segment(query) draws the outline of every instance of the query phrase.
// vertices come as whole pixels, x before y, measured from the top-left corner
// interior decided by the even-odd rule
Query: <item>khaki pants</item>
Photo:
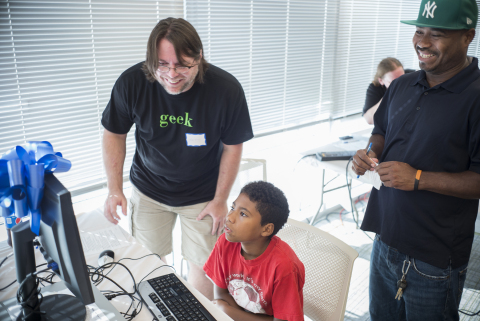
[[[187,206],[175,207],[166,205],[156,201],[141,193],[138,189],[133,186],[129,207],[129,226],[131,234],[142,244],[147,247],[150,251],[164,257],[172,252],[172,233],[178,215],[179,216],[182,230],[181,250],[183,258],[192,263],[202,267],[208,258],[217,240],[217,235],[211,235],[213,220],[210,215],[205,216],[200,222],[195,219],[206,206],[208,202]]]

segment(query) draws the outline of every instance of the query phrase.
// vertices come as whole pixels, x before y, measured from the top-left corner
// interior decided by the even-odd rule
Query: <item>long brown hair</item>
[[[205,71],[208,69],[208,62],[204,59],[203,46],[200,37],[193,26],[188,22],[181,18],[175,18],[169,17],[158,22],[150,34],[147,45],[146,59],[142,67],[142,69],[150,82],[156,82],[155,72],[158,68],[158,48],[160,41],[164,38],[171,42],[175,50],[178,62],[183,65],[187,65],[182,56],[192,57],[196,61],[198,61],[198,73],[195,80],[203,84]]]
[[[378,64],[377,71],[375,75],[373,80],[373,84],[376,86],[380,86],[381,85],[378,80],[379,78],[383,78],[383,76],[387,73],[395,70],[400,67],[404,68],[403,67],[403,66],[398,59],[391,57],[389,57],[384,59]]]

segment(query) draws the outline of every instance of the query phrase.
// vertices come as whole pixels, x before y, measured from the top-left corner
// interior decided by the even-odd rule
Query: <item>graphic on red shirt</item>
[[[234,299],[239,306],[251,312],[256,313],[266,313],[261,304],[261,296],[255,289],[252,285],[246,282],[242,279],[231,279],[228,283],[228,290],[230,294]]]
[[[241,243],[229,242],[223,233],[218,240],[213,251],[204,266],[205,273],[217,286],[227,290],[238,305],[249,312],[273,316],[278,319],[293,321],[304,321],[303,306],[303,287],[305,280],[305,268],[288,244],[276,236],[272,237],[266,250],[257,258],[247,261],[241,254]]]

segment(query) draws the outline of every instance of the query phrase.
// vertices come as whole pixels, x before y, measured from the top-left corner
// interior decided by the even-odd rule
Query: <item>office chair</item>
[[[358,257],[358,253],[347,244],[326,232],[302,222],[290,219],[277,234],[282,240],[289,244],[305,267],[305,273],[306,277],[303,291],[304,299],[304,314],[312,320],[325,321],[344,320],[347,298],[354,260]]]

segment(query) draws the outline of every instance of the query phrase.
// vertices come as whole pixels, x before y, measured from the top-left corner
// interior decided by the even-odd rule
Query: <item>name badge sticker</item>
[[[206,140],[206,136],[203,132],[203,134],[192,134],[186,133],[186,142],[187,146],[196,147],[202,146],[206,146],[207,145]]]

